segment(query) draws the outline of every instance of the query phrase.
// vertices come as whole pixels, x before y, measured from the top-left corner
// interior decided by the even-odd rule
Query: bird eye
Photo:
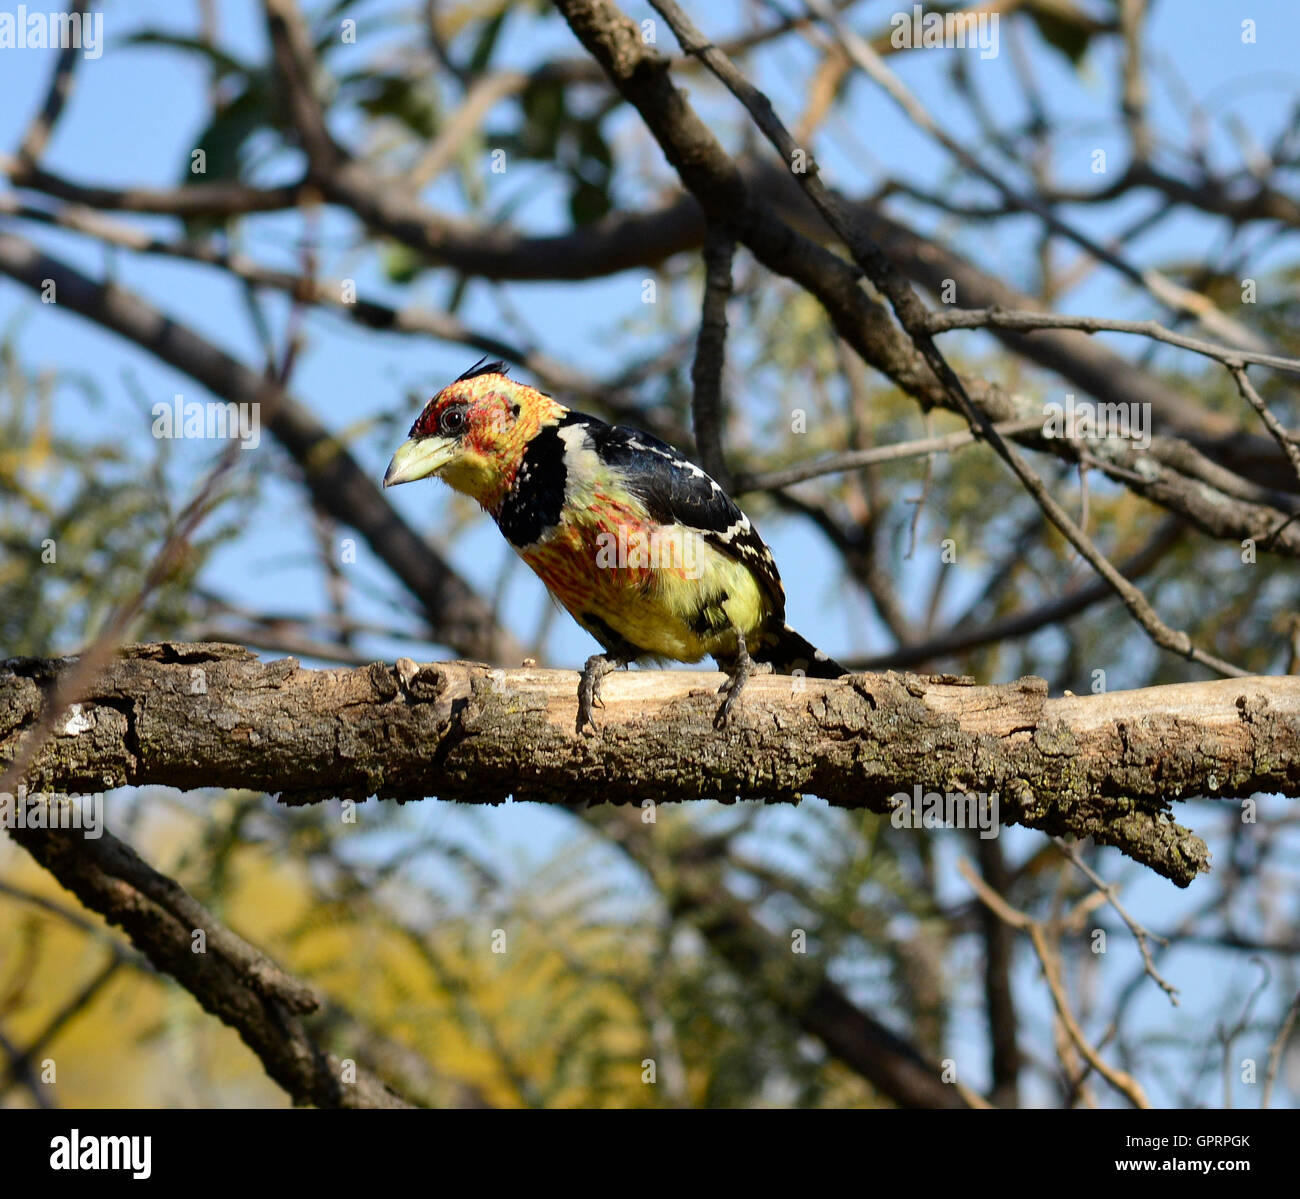
[[[440,418],[440,430],[445,434],[456,434],[464,429],[466,418],[464,408],[454,407],[444,411]]]

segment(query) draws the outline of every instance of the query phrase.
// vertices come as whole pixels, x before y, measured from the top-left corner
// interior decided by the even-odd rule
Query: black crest
[[[507,374],[508,368],[503,360],[495,360],[489,361],[485,355],[469,369],[456,379],[455,382],[466,381],[483,375],[494,374]]]

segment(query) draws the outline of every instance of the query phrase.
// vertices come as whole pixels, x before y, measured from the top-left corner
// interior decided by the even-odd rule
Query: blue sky
[[[113,184],[174,182],[200,126],[206,103],[204,74],[195,60],[179,54],[122,44],[139,28],[190,28],[192,6],[141,1],[105,6],[106,54],[81,66],[72,102],[46,159],[50,167],[78,179]],[[1152,41],[1214,118],[1233,112],[1261,139],[1284,119],[1298,76],[1288,57],[1297,22],[1282,0],[1248,5],[1188,2],[1156,5]],[[357,331],[330,314],[310,318],[311,342],[295,377],[296,389],[336,430],[400,405],[405,387],[424,385],[430,393],[475,357],[467,348]],[[510,284],[506,290],[548,353],[595,373],[610,370],[645,349],[621,331],[644,271],[587,283]],[[833,181],[851,192],[871,186],[879,165],[933,187],[952,187],[943,159],[869,82],[853,83],[850,113],[832,119],[816,152]],[[35,306],[11,284],[0,284],[0,325],[23,317],[22,347],[28,359],[91,363],[109,395],[128,370],[148,397],[196,396],[197,387],[76,318]],[[800,583],[834,579],[833,559],[818,540],[774,522],[764,527],[788,576],[792,623],[817,630],[832,654],[883,648],[878,627],[856,605],[834,604],[838,588]],[[212,270],[119,255],[114,264],[120,278],[166,307],[176,307],[208,336],[252,361],[257,344],[237,290]],[[265,597],[268,582],[289,599],[316,600],[311,545],[292,493],[284,493],[257,530],[258,550],[231,549],[244,562],[220,562],[222,585],[251,603]],[[1043,93],[1055,110],[1072,114],[1058,171],[1081,187],[1097,182],[1087,169],[1094,148],[1106,149],[1117,169],[1124,161],[1121,133],[1089,113],[1108,112],[1110,71],[1099,61],[1076,74],[1058,54],[1034,58]],[[0,51],[0,145],[14,146],[42,92],[53,56],[49,51]],[[994,162],[925,53],[893,57],[889,63],[969,149]],[[799,112],[797,89],[813,52],[797,39],[786,39],[759,57],[762,81],[787,117]],[[453,547],[452,558],[467,576],[488,590],[510,557],[485,524]],[[234,52],[253,58],[264,52],[255,4],[219,4],[222,37]],[[1143,303],[1102,270],[1070,300],[1080,311],[1142,312]],[[545,47],[527,39],[536,24],[521,17],[507,61],[534,62],[547,53],[580,52],[564,27],[551,21]],[[1001,56],[973,67],[990,106],[1017,103],[1005,32]],[[1205,243],[1207,222],[1188,216],[1170,221],[1142,252],[1155,257]],[[544,186],[514,214],[518,224],[539,232],[562,226],[559,188]],[[416,523],[434,530],[447,497],[431,485],[396,492],[392,500]],[[334,274],[355,276],[363,292],[399,301],[411,298],[353,255],[340,253],[330,265]],[[271,216],[252,222],[249,245],[263,254],[283,252],[294,218]],[[567,621],[555,621],[548,657],[557,663],[579,661],[591,642]],[[37,237],[96,272],[104,255],[81,239],[44,232]],[[735,104],[698,79],[691,92],[724,130],[736,122]],[[1162,86],[1152,87],[1156,125],[1181,142],[1183,124]],[[535,609],[538,588],[520,567],[509,592],[513,607]],[[381,474],[388,445],[369,438],[353,448],[376,475]],[[537,173],[484,179],[510,196],[534,189]],[[1082,211],[1070,215],[1087,230],[1114,229],[1115,213]],[[496,313],[483,295],[471,296],[465,318],[490,326]],[[181,444],[178,459],[195,476],[211,447]],[[1260,25],[1259,45],[1241,46],[1238,11],[1247,11]],[[352,228],[341,220],[328,223],[322,240],[345,247]],[[1005,247],[962,246],[962,250],[1002,267]],[[447,283],[434,271],[418,290],[436,304]],[[293,177],[295,162],[270,163],[263,181]],[[710,6],[709,30],[726,28],[727,5]],[[957,194],[987,199],[987,188],[957,179]],[[1220,161],[1231,161],[1231,143],[1216,122]],[[865,5],[873,29],[894,6]],[[83,414],[70,402],[59,415],[80,428]],[[635,135],[635,117],[621,120],[620,139]],[[116,409],[113,418],[130,434],[131,414]],[[455,203],[450,184],[433,192]]]
[[[77,89],[46,159],[51,168],[78,179],[113,184],[173,184],[200,127],[206,103],[205,75],[195,60],[180,54],[124,44],[140,28],[190,29],[192,6],[139,0],[104,7],[107,53],[79,68]],[[1283,0],[1246,5],[1185,2],[1155,5],[1152,44],[1210,114],[1219,164],[1235,159],[1223,120],[1231,112],[1262,140],[1284,119],[1298,79],[1289,55],[1297,22]],[[294,379],[296,389],[336,430],[399,406],[408,386],[433,391],[475,357],[463,347],[356,331],[334,316],[318,313],[309,319],[311,342]],[[852,84],[850,115],[833,116],[815,150],[833,182],[853,192],[877,182],[879,168],[974,199],[988,199],[988,188],[949,174],[945,161],[876,88],[861,80]],[[622,326],[637,299],[643,271],[588,283],[511,284],[505,289],[548,353],[599,375],[646,350]],[[124,405],[119,382],[128,371],[147,397],[197,396],[196,386],[77,319],[34,305],[12,285],[0,283],[0,328],[22,315],[22,347],[28,359],[91,363],[106,391]],[[816,631],[833,655],[884,648],[883,632],[859,602],[842,603],[832,556],[818,539],[778,521],[763,525],[788,578],[791,622]],[[242,543],[215,567],[225,589],[248,603],[264,599],[269,583],[290,607],[319,601],[310,534],[292,491],[276,490],[252,549]],[[1057,169],[1068,183],[1096,185],[1088,167],[1095,148],[1106,149],[1117,170],[1125,160],[1121,132],[1098,116],[1111,111],[1110,68],[1097,54],[1077,75],[1060,55],[1034,56],[1041,88],[1053,110],[1069,114]],[[250,361],[257,345],[238,291],[215,271],[119,255],[113,262],[120,278]],[[0,145],[14,146],[43,90],[51,52],[0,50]],[[464,574],[489,591],[501,570],[511,568],[510,607],[537,612],[539,589],[485,525],[452,546],[451,557]],[[995,163],[927,53],[891,57],[890,65],[968,149]],[[508,197],[537,192],[513,213],[518,225],[540,232],[563,227],[562,195],[526,167],[484,183]],[[800,110],[798,89],[814,52],[795,37],[759,55],[760,79],[788,119]],[[535,44],[535,23],[521,16],[506,41],[508,62],[581,52],[562,24],[549,22],[544,46]],[[1142,300],[1100,270],[1069,301],[1077,310],[1146,315]],[[219,4],[222,39],[233,52],[255,59],[264,52],[263,34],[253,3]],[[1005,29],[1000,57],[972,65],[989,107],[1018,104]],[[1190,215],[1169,222],[1139,251],[1156,259],[1206,242],[1208,224]],[[436,531],[447,497],[431,485],[396,492],[392,500],[416,524]],[[272,215],[250,223],[249,247],[294,265],[285,249],[295,218]],[[389,286],[371,263],[337,253],[326,271],[356,277],[363,292],[400,302],[411,295]],[[553,621],[547,656],[555,664],[580,662],[592,643],[568,621]],[[698,77],[690,85],[697,103],[728,133],[738,125],[736,104]],[[1165,86],[1151,87],[1156,126],[1181,145],[1185,124]],[[96,273],[105,257],[82,239],[45,232],[36,236]],[[1128,216],[1082,209],[1069,215],[1090,232],[1105,233]],[[126,436],[148,436],[145,415],[117,407],[111,418]],[[353,448],[378,477],[389,445],[371,437]],[[197,477],[211,449],[201,444],[179,444],[178,463]],[[489,327],[498,317],[482,291],[471,295],[465,318]],[[1003,270],[1007,247],[994,242],[960,248]],[[346,248],[352,226],[340,219],[325,224],[323,242]],[[417,290],[434,304],[446,294],[447,279],[432,271]],[[711,32],[726,30],[731,6],[718,4],[702,18]],[[1259,23],[1259,44],[1242,46],[1239,26],[1244,11]],[[292,178],[297,164],[286,159],[268,164],[262,181]],[[894,5],[867,4],[861,28],[877,28]],[[631,113],[622,116],[616,144],[628,144],[640,132]],[[59,413],[71,427],[83,427],[84,414],[70,400]],[[433,198],[455,205],[455,191],[450,184],[434,189]],[[358,54],[374,52],[364,18]],[[361,572],[377,580],[383,574],[363,560]],[[630,4],[626,10],[637,19],[652,13]],[[396,36],[379,25],[375,40]]]
[[[140,28],[192,31],[196,5],[161,0],[103,4],[107,51],[79,67],[77,88],[44,164],[77,180],[111,185],[175,183],[207,108],[206,74],[192,57],[125,43]],[[1293,0],[1168,0],[1155,4],[1150,39],[1162,68],[1152,83],[1153,120],[1165,147],[1184,146],[1188,130],[1177,92],[1183,89],[1206,109],[1215,168],[1239,165],[1228,121],[1235,118],[1266,144],[1300,94],[1300,11]],[[102,406],[89,406],[69,389],[56,417],[67,430],[87,430],[149,449],[149,415],[136,398],[207,397],[189,380],[77,317],[34,303],[28,293],[0,278],[0,331],[17,325],[23,361],[93,372],[105,392]],[[400,408],[402,431],[411,417],[402,400],[409,387],[429,395],[478,356],[466,347],[359,331],[331,314],[308,317],[309,343],[294,377],[294,390],[335,431]],[[246,535],[220,552],[207,573],[208,584],[238,602],[287,611],[317,611],[324,602],[313,534],[297,488],[271,477],[275,451],[267,437],[244,468],[268,475],[266,499]],[[643,270],[589,283],[509,284],[504,289],[547,353],[593,374],[607,373],[654,348],[635,328]],[[972,199],[989,199],[987,189],[963,178],[872,84],[856,81],[846,110],[829,121],[814,148],[829,180],[852,194],[870,189],[883,172]],[[837,656],[884,649],[883,632],[836,573],[834,556],[816,536],[779,520],[762,524],[787,580],[790,621]],[[1033,67],[1050,110],[1066,118],[1055,167],[1063,182],[1093,187],[1092,151],[1105,148],[1115,171],[1125,162],[1123,134],[1113,121],[1115,72],[1105,54],[1094,54],[1077,72],[1059,55],[1034,52]],[[216,271],[119,254],[110,257],[118,278],[250,363],[259,359],[240,293]],[[447,547],[452,562],[486,594],[509,569],[504,609],[524,613],[512,631],[530,639],[544,608],[540,584],[519,566],[487,521]],[[448,293],[446,272],[429,272],[412,292],[389,285],[373,262],[350,253],[353,225],[333,217],[322,225],[327,275],[356,277],[361,293],[403,304],[419,296],[436,307]],[[53,52],[0,50],[0,149],[13,150],[45,90]],[[1006,172],[928,52],[891,58],[888,63],[969,150]],[[541,233],[564,227],[563,193],[525,166],[495,179],[485,165],[484,185],[495,203],[527,197],[511,214],[519,226]],[[800,111],[812,50],[795,37],[757,55],[757,78],[788,121]],[[572,826],[560,815],[502,810],[485,815],[484,830],[528,859],[544,856]],[[1180,215],[1136,247],[1142,261],[1196,258],[1221,235],[1212,221]],[[508,25],[506,63],[525,65],[582,50],[559,20],[548,21],[540,40],[530,15]],[[1073,310],[1131,316],[1151,315],[1147,305],[1111,274],[1099,269],[1067,302]],[[1157,926],[1172,925],[1199,900],[1135,869],[1131,904]],[[218,3],[222,42],[235,53],[260,59],[266,46],[256,4]],[[999,58],[971,65],[987,104],[997,112],[1020,109],[1006,29]],[[414,525],[437,539],[449,506],[445,490],[431,484],[401,488],[391,498]],[[262,257],[293,267],[289,236],[299,227],[293,214],[250,221],[247,244]],[[1034,256],[1016,241],[1030,226],[1007,224],[1001,238],[959,248],[997,270],[1027,269]],[[390,619],[383,598],[400,592],[362,547],[355,577],[362,617]],[[733,149],[741,126],[735,102],[697,75],[690,82],[691,97]],[[586,635],[564,618],[553,620],[544,658],[548,665],[577,667],[593,647]],[[98,276],[110,258],[84,239],[25,227],[23,233]],[[1221,995],[1189,952],[1176,979],[1190,997],[1176,1020],[1195,1024],[1199,1005],[1211,1011]],[[1066,214],[1091,233],[1105,236],[1145,209],[1140,202]],[[662,168],[632,113],[615,122],[615,149]],[[180,441],[173,448],[175,478],[199,479],[216,451],[211,445]],[[396,441],[367,433],[351,448],[377,481]],[[691,8],[711,35],[733,28],[738,5],[711,1]],[[474,287],[462,316],[468,323],[490,326],[499,318],[486,291]],[[363,18],[360,57],[402,35]],[[861,5],[855,28],[873,31],[896,6],[893,1]],[[625,181],[623,196],[630,201],[658,192],[663,176]],[[287,157],[265,165],[262,182],[293,178],[298,164]],[[1028,852],[1041,839],[1015,828],[1007,833],[1008,853]],[[1156,1025],[1171,1018],[1162,996],[1151,995],[1141,1009]],[[378,657],[414,652],[410,643],[375,641],[366,647]],[[455,187],[445,182],[429,198],[453,211],[461,205]],[[920,602],[926,578],[919,569],[904,588],[903,601]],[[943,229],[939,221],[903,206],[897,210],[926,228]],[[1258,22],[1258,43],[1242,44],[1241,20]],[[1186,820],[1208,823],[1210,806],[1197,804]],[[775,833],[798,812],[782,811],[767,823]],[[625,7],[637,20],[654,15],[644,4]],[[1280,244],[1256,268],[1283,260]],[[664,29],[660,49],[676,48]],[[1026,964],[1025,987],[1037,987]]]

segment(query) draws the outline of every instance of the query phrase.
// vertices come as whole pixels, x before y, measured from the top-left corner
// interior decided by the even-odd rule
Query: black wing
[[[748,567],[770,599],[776,621],[784,620],[785,600],[784,591],[773,556],[749,520],[718,483],[675,448],[652,435],[634,428],[613,425],[574,413],[564,423],[582,423],[599,457],[619,472],[628,488],[645,506],[650,517],[661,524],[679,524],[698,532],[708,544]]]

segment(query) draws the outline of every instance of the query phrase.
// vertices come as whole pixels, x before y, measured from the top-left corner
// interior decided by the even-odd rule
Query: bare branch
[[[1298,993],[1290,1004],[1273,1042],[1270,1047],[1268,1064],[1263,1093],[1261,1099],[1261,1108],[1266,1108],[1270,1105],[1273,1089],[1283,1054],[1300,1012],[1300,993]]]
[[[962,859],[958,864],[963,876],[976,892],[980,900],[1008,925],[1027,933],[1042,967],[1043,973],[1059,1017],[1073,1043],[1088,1063],[1137,1108],[1149,1108],[1150,1104],[1140,1084],[1130,1074],[1109,1066],[1084,1034],[1073,1013],[1065,993],[1058,960],[1051,951],[1042,925],[1013,907],[987,885],[966,860]]]
[[[1277,441],[1294,469],[1300,479],[1300,451],[1294,438],[1273,414],[1248,378],[1247,370],[1243,362],[1229,362],[1228,368],[1243,398],[1255,409],[1271,436]]]
[[[264,666],[240,647],[164,644],[133,648],[91,685],[76,715],[58,727],[27,775],[32,789],[92,791],[118,785],[233,786],[279,792],[287,802],[366,796],[565,802],[638,802],[647,794],[677,801],[723,796],[783,801],[811,792],[835,804],[893,814],[909,789],[998,793],[997,821],[1108,843],[1183,886],[1208,867],[1205,845],[1167,817],[1171,802],[1187,795],[1246,796],[1259,791],[1300,794],[1300,677],[1181,684],[1138,691],[1049,699],[1041,679],[983,688],[952,676],[862,675],[835,682],[766,676],[753,680],[734,733],[712,733],[718,674],[642,671],[610,676],[602,736],[590,742],[572,734],[577,675],[536,669],[501,671],[462,662],[309,672],[290,659]],[[11,661],[0,677],[0,760],[8,760],[72,663]],[[194,695],[195,671],[207,689]]]
[[[79,47],[72,38],[61,47],[45,100],[23,136],[19,146],[19,158],[32,164],[41,158],[55,126],[60,118],[73,85],[75,69],[82,56]],[[80,20],[86,12],[89,0],[72,0],[66,10],[74,22]]]
[[[1083,859],[1074,847],[1058,836],[1054,842],[1062,852],[1105,898],[1125,922],[1139,947],[1146,972],[1167,995],[1174,1006],[1178,1006],[1177,989],[1161,976],[1155,965],[1147,943],[1152,939],[1165,943],[1164,939],[1152,933],[1131,917],[1119,900],[1117,887],[1105,882]]]
[[[1073,617],[1115,595],[1105,580],[1096,580],[1029,609],[980,625],[972,625],[968,618],[956,621],[949,631],[920,642],[905,644],[867,658],[848,660],[855,669],[868,670],[917,668],[987,645],[1003,643],[1027,636],[1050,625],[1063,625]],[[1126,577],[1134,579],[1148,572],[1182,537],[1186,528],[1175,518],[1163,522],[1149,541],[1119,567]]]
[[[809,479],[856,470],[875,465],[956,450],[973,444],[981,439],[975,431],[960,431],[954,433],[860,450],[842,452],[809,463],[752,474],[740,474],[734,482],[738,492],[778,490]],[[1004,422],[994,426],[1000,433],[1009,437],[1042,430],[1044,422],[1040,417],[1029,420]]]
[[[1232,339],[1245,347],[1263,349],[1259,335],[1222,313],[1207,297],[1182,287],[1154,268],[1140,270],[1066,221],[1038,197],[1013,188],[964,147],[935,120],[867,43],[844,25],[822,0],[804,0],[806,7],[829,26],[854,63],[879,85],[917,126],[942,145],[961,165],[993,186],[1011,206],[1033,214],[1053,232],[1073,242],[1098,261],[1103,262],[1174,311],[1193,318],[1214,334]]]
[[[694,387],[693,418],[696,444],[703,467],[729,494],[733,487],[722,446],[723,419],[722,394],[727,326],[726,305],[732,290],[731,264],[734,251],[734,236],[723,226],[711,223],[706,239],[704,254],[705,276],[701,321],[692,373]]]
[[[317,1004],[310,991],[227,930],[173,881],[159,874],[109,832],[94,840],[65,829],[9,828],[10,835],[87,907],[124,930],[158,970],[171,975],[208,1011],[233,1028],[260,1059],[269,1075],[298,1102],[324,1107],[409,1107],[363,1067],[356,1066],[356,1082],[345,1084],[341,1061],[319,1049],[303,1027],[301,1014]],[[201,929],[207,937],[206,953],[194,953],[194,934]]]
[[[1300,374],[1300,359],[1225,346],[1177,333],[1152,320],[1135,321],[1028,311],[1011,311],[996,307],[975,310],[955,309],[931,313],[927,322],[928,331],[938,333],[954,329],[992,328],[1021,332],[1045,329],[1071,329],[1088,333],[1108,331],[1136,334],[1185,349],[1226,364],[1241,362],[1262,365],[1293,374]]]

